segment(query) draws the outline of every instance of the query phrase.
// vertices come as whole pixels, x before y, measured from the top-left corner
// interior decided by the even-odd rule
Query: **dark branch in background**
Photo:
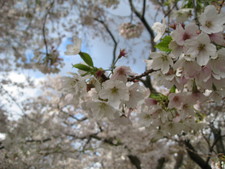
[[[146,0],[143,0],[143,4],[142,13],[142,17],[146,16],[145,15],[146,7]]]
[[[146,3],[144,0],[142,10],[142,15],[138,12],[136,8],[134,7],[133,2],[132,0],[129,0],[130,7],[131,9],[140,20],[143,24],[148,32],[150,36],[151,48],[151,52],[155,52],[156,51],[154,39],[155,36],[153,31],[151,27],[149,25],[145,18],[144,14],[145,14]],[[151,91],[155,91],[155,89],[153,87],[151,83],[151,79],[149,75],[147,75],[145,80],[140,80],[144,83],[145,87],[149,88]]]
[[[185,140],[187,141],[184,141],[184,143],[186,147],[186,149],[190,158],[203,169],[212,169],[209,164],[200,157],[194,148],[191,144],[189,140]]]
[[[193,0],[194,16],[194,19],[197,25],[200,25],[199,21],[198,21],[197,8],[196,0]]]
[[[23,108],[11,94],[5,89],[4,88],[1,84],[0,89],[12,100],[21,111],[24,115],[26,115],[25,110]]]
[[[118,140],[114,137],[104,138],[102,138],[98,136],[99,132],[98,133],[94,133],[86,136],[79,137],[75,135],[71,134],[67,134],[65,135],[75,138],[73,139],[78,139],[82,140],[86,139],[86,141],[84,145],[85,146],[82,150],[83,153],[85,151],[85,147],[87,147],[87,146],[91,141],[93,139],[100,141],[102,141],[102,142],[107,144],[111,146],[120,146],[124,144],[120,142],[118,143],[117,141],[115,144],[114,140]],[[140,159],[137,156],[130,154],[128,155],[127,156],[132,164],[137,168],[135,169],[141,169],[141,163]],[[126,148],[130,151],[127,147],[124,148]]]
[[[176,163],[175,164],[174,169],[178,169],[182,166],[184,157],[184,151],[180,150],[177,155],[176,159]]]
[[[2,144],[2,142],[0,142],[0,150],[5,148]]]
[[[1,3],[1,7],[0,8],[3,8],[6,2],[6,0],[5,0]]]
[[[213,126],[211,126],[211,130],[214,136],[214,138],[216,141],[215,140],[216,149],[218,154],[222,154],[220,153],[224,154],[225,152],[223,141],[221,134],[221,130],[216,128]]]
[[[44,17],[43,25],[42,29],[43,39],[45,47],[46,55],[46,60],[48,60],[49,55],[48,46],[47,40],[46,37],[46,30],[45,32],[46,26],[47,18],[50,12],[50,11],[52,8],[54,4],[54,0],[50,5],[49,8],[48,8],[46,13]],[[48,62],[45,63],[47,64]]]
[[[151,46],[151,50],[152,52],[156,51],[155,46],[154,37],[155,37],[154,33],[152,29],[147,22],[143,14],[142,16],[136,9],[133,4],[132,0],[129,0],[129,2],[131,9],[135,14],[141,21],[147,30],[150,35]],[[144,7],[143,5],[143,9],[144,11],[145,9],[146,4],[144,3],[143,2]],[[144,13],[143,11],[141,12]]]
[[[221,134],[221,130],[219,129],[214,128],[213,124],[211,122],[210,126],[212,133],[214,137],[214,141],[213,143],[209,148],[209,153],[208,153],[209,155],[206,160],[207,164],[211,158],[212,152],[215,151],[214,148],[216,146],[217,151],[214,153],[218,154],[222,154],[220,153],[224,154],[225,153],[224,151],[223,136]]]
[[[168,10],[164,15],[164,17],[166,17],[170,15],[170,14],[174,9],[175,8],[177,7],[177,2],[174,2],[174,3],[173,7]]]
[[[223,6],[225,2],[225,0],[223,0],[219,6],[218,14],[219,13],[220,13]]]
[[[28,143],[34,143],[35,142],[42,143],[53,140],[51,138],[48,138],[44,139],[40,140],[42,139],[29,139],[24,142]]]
[[[117,46],[118,44],[113,34],[104,21],[97,19],[99,18],[94,18],[94,20],[102,24],[104,28],[105,28],[107,32],[110,36],[114,44],[113,52],[113,56],[111,68],[114,68],[115,65],[116,55]]]
[[[167,160],[163,157],[158,160],[158,164],[156,168],[157,169],[163,169],[164,165],[166,161]]]
[[[137,169],[141,169],[141,163],[138,157],[137,156],[129,155],[128,156],[128,157],[130,161],[136,168]]]

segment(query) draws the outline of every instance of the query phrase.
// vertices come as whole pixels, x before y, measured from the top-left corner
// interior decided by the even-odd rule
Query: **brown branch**
[[[169,14],[170,16],[170,14],[174,9],[177,5],[177,3],[175,2],[172,8],[171,8],[165,13],[164,17],[167,17]]]
[[[146,0],[143,0],[143,4],[142,13],[142,17],[146,16],[145,15],[146,7]]]
[[[43,39],[45,47],[46,52],[46,56],[47,60],[49,56],[48,45],[46,35],[46,29],[45,31],[46,27],[46,25],[48,14],[49,16],[50,11],[52,8],[54,4],[54,1],[52,1],[48,9],[47,10],[46,15],[45,13],[42,29]],[[46,64],[48,63],[47,61]]]
[[[190,158],[203,169],[212,169],[209,164],[200,157],[194,148],[191,144],[189,140],[185,140],[187,141],[184,141],[184,143],[186,147],[186,149]]]
[[[111,68],[114,68],[115,64],[116,56],[116,52],[118,44],[118,43],[115,38],[113,34],[109,28],[104,21],[97,19],[99,18],[94,18],[94,20],[102,24],[104,28],[105,28],[107,32],[110,36],[114,44],[113,53],[113,57],[112,61]]]
[[[3,8],[6,2],[6,0],[5,0],[1,3],[0,7],[1,6],[0,8]]]
[[[113,137],[107,138],[102,138],[98,136],[97,137],[98,133],[93,133],[95,134],[91,134],[86,136],[81,137],[77,137],[76,135],[67,134],[67,136],[74,137],[74,138],[84,140],[82,139],[87,139],[87,141],[86,141],[84,146],[86,146],[90,143],[91,139],[95,139],[103,142],[104,143],[108,144],[112,146],[119,146],[124,144],[120,142],[118,143],[114,143],[114,139],[115,140],[117,139]],[[141,163],[138,157],[134,155],[130,154],[126,157],[128,157],[130,161],[136,168],[137,169],[141,169]],[[83,148],[83,153],[85,150],[85,148]],[[128,147],[124,147],[127,148],[129,151]]]
[[[165,157],[163,157],[159,159],[158,162],[156,169],[163,169],[164,167],[164,165],[166,161]]]
[[[223,0],[219,6],[218,13],[220,13],[223,6],[225,2],[225,0]]]
[[[41,143],[53,140],[51,138],[48,138],[44,139],[40,140],[42,139],[29,139],[24,142],[28,143],[31,143],[36,142]]]
[[[147,30],[150,36],[151,46],[151,50],[152,52],[156,51],[155,46],[154,37],[155,37],[154,33],[152,29],[149,25],[144,16],[139,13],[134,6],[132,0],[129,0],[130,8],[131,6],[131,12],[132,10],[135,14],[140,20],[143,24]]]
[[[145,77],[149,75],[151,73],[155,71],[156,70],[151,69],[150,70],[146,70],[145,72],[141,74],[136,76],[131,76],[129,79],[128,77],[128,81],[132,81],[139,80],[143,77]]]
[[[197,7],[196,0],[193,0],[194,16],[194,19],[197,25],[199,26],[200,24],[198,18],[197,11]]]
[[[225,153],[225,150],[222,137],[221,136],[221,129],[216,129],[215,127],[211,126],[211,129],[214,136],[214,138],[216,141],[215,140],[216,149],[218,154],[221,153]]]
[[[182,150],[181,149],[178,153],[176,159],[175,157],[176,162],[174,168],[175,169],[179,169],[182,165],[184,158],[184,151]]]
[[[140,159],[136,156],[132,155],[128,155],[128,157],[130,161],[136,168],[137,169],[141,169],[141,164]]]

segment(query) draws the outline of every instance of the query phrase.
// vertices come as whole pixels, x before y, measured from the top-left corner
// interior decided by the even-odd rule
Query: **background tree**
[[[93,89],[93,85],[97,88],[99,82],[104,83],[113,74],[116,80],[115,73],[122,69],[128,76],[127,81],[140,81],[145,85],[134,86],[135,96],[141,99],[149,95],[149,88],[154,97],[153,101],[163,102],[167,107],[168,103],[167,96],[158,94],[164,93],[164,89],[157,86],[156,82],[151,83],[150,76],[152,69],[146,71],[139,75],[133,74],[127,68],[119,69],[117,65],[124,57],[126,52],[129,57],[147,59],[151,53],[157,51],[155,47],[156,43],[152,19],[156,21],[166,17],[167,25],[175,29],[175,23],[182,22],[193,14],[195,21],[199,25],[198,17],[204,10],[206,6],[212,4],[216,7],[219,14],[225,1],[194,1],[190,0],[178,1],[166,1],[162,0],[154,1],[124,1],[130,10],[130,16],[118,16],[112,13],[113,9],[117,9],[121,2],[104,0],[92,1],[63,1],[59,0],[47,1],[36,0],[32,1],[3,1],[1,3],[1,33],[2,69],[1,90],[2,97],[18,107],[23,114],[18,120],[7,120],[5,115],[9,113],[8,107],[2,109],[1,118],[2,132],[6,134],[2,139],[0,146],[1,157],[0,162],[3,168],[135,168],[177,168],[212,168],[216,166],[221,169],[224,165],[224,107],[223,98],[216,103],[212,101],[199,105],[195,120],[201,121],[204,117],[204,124],[191,120],[181,125],[175,123],[164,127],[155,129],[160,116],[152,117],[149,122],[144,111],[150,111],[147,107],[142,105],[142,114],[138,109],[132,112],[132,103],[128,111],[125,106],[116,121],[113,117],[99,118],[92,109],[98,104],[85,103],[80,102],[90,99],[85,95],[88,91],[94,99],[97,93]],[[25,84],[16,83],[9,79],[7,75],[9,71],[22,71],[26,68],[39,70],[44,73],[58,73],[63,63],[58,50],[59,45],[67,38],[75,35],[84,37],[88,41],[89,37],[100,38],[112,46],[111,62],[108,75],[104,69],[94,67],[90,69],[91,65],[89,57],[84,53],[80,53],[81,57],[86,58],[87,67],[81,68],[96,78],[89,79],[73,73],[70,77],[56,77],[48,80],[42,84],[42,94],[37,97],[26,99],[21,102],[7,90],[7,85],[16,86],[20,88],[34,87],[29,78]],[[166,46],[161,43],[156,46],[160,50]],[[153,4],[156,12],[150,17]],[[219,47],[224,47],[224,38]],[[180,8],[193,8],[184,11]],[[183,126],[187,127],[181,131]],[[74,67],[79,68],[79,64]]]

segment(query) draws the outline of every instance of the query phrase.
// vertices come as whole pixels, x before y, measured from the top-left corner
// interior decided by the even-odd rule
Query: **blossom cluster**
[[[176,24],[174,29],[169,36],[165,36],[162,40],[163,43],[160,42],[157,47],[162,50],[159,52],[152,52],[150,56],[152,60],[148,60],[149,68],[155,70],[152,74],[154,81],[157,85],[166,87],[169,90],[173,88],[176,89],[168,94],[168,103],[166,106],[167,113],[162,111],[161,107],[156,106],[149,108],[153,112],[149,118],[155,117],[154,123],[159,120],[165,120],[160,118],[162,113],[164,118],[170,110],[172,117],[167,117],[167,119],[171,119],[172,125],[177,124],[173,122],[183,122],[181,128],[186,124],[187,120],[194,119],[198,113],[203,113],[198,111],[197,104],[201,104],[211,99],[215,101],[219,101],[224,97],[225,71],[224,66],[225,60],[225,42],[223,34],[225,19],[225,14],[219,14],[214,6],[211,5],[206,7],[203,13],[198,17],[199,25],[192,22],[185,24]],[[149,114],[149,109],[146,109],[146,118]],[[167,43],[167,46],[159,46],[161,45]],[[162,36],[162,32],[156,32]],[[159,28],[164,27],[161,23]],[[164,125],[165,129],[169,128]],[[196,123],[193,120],[192,123]]]
[[[193,93],[193,88],[195,88],[195,92],[199,92],[203,93],[207,90],[213,91],[209,95],[213,97],[219,96],[223,97],[224,80],[225,76],[225,70],[223,65],[225,56],[225,42],[223,34],[225,19],[225,14],[218,14],[214,6],[211,5],[206,7],[204,12],[199,16],[199,20],[200,24],[199,26],[194,23],[190,23],[186,25],[177,24],[175,30],[171,32],[171,36],[168,36],[163,39],[170,38],[168,45],[168,51],[156,52],[151,53],[152,60],[147,61],[150,63],[152,69],[157,70],[153,75],[154,79],[160,84],[170,88],[174,85],[181,91],[192,91]]]
[[[128,76],[133,74],[130,68],[126,66],[121,66],[116,68],[111,76],[106,80],[100,83],[101,79],[101,73],[97,76],[92,78],[89,84],[95,87],[88,91],[89,96],[83,104],[83,108],[84,108],[90,111],[92,116],[97,119],[107,118],[112,121],[118,121],[123,120],[123,117],[128,117],[130,112],[137,107],[137,106],[143,99],[149,95],[146,88],[138,83],[128,82]]]
[[[129,67],[125,66],[116,67],[109,75],[104,70],[94,67],[92,60],[89,55],[79,52],[82,58],[87,65],[79,64],[73,66],[79,69],[85,71],[81,76],[77,75],[75,79],[66,80],[66,83],[74,86],[69,88],[68,93],[65,98],[76,105],[80,104],[84,110],[88,111],[90,116],[98,120],[104,118],[117,123],[131,123],[132,112],[136,113],[139,126],[152,129],[154,137],[171,136],[184,132],[188,132],[194,130],[198,130],[204,126],[203,123],[196,123],[202,120],[203,112],[200,112],[199,106],[211,99],[219,100],[224,97],[225,71],[224,67],[225,59],[225,42],[223,34],[225,19],[225,15],[218,13],[214,6],[208,5],[199,17],[199,25],[193,22],[184,24],[177,23],[173,28],[170,35],[162,37],[166,29],[168,29],[164,19],[163,24],[159,23],[154,24],[153,28],[157,33],[155,41],[162,39],[155,47],[162,51],[152,52],[150,55],[151,60],[147,60],[148,69],[152,70],[150,74],[154,83],[158,86],[162,86],[168,91],[165,93],[151,91],[139,83],[139,79],[131,78],[136,76]],[[126,23],[121,26],[120,31],[121,35],[128,39],[140,36],[143,29],[140,24],[134,25],[130,23]],[[71,47],[71,54],[78,54],[79,48],[75,53],[72,45]],[[86,83],[87,92],[84,87]]]
[[[120,27],[119,29],[120,35],[127,39],[136,38],[140,37],[142,33],[143,29],[143,25],[142,27],[141,23],[136,24],[128,23],[123,23]]]

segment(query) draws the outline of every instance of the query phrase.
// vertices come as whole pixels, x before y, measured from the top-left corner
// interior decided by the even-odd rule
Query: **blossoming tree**
[[[133,72],[130,66],[116,66],[119,61],[130,55],[131,50],[123,49],[118,50],[119,41],[109,27],[104,9],[119,6],[119,1],[91,1],[81,3],[75,2],[80,8],[81,23],[90,29],[99,27],[105,29],[107,37],[113,41],[113,57],[111,66],[107,69],[98,67],[91,55],[81,50],[82,40],[76,37],[72,38],[74,43],[67,46],[65,55],[79,55],[84,63],[74,63],[73,68],[78,69],[78,73],[72,73],[65,77],[50,78],[42,84],[43,95],[25,101],[22,108],[27,112],[18,121],[7,121],[3,114],[2,121],[10,127],[6,130],[1,131],[6,134],[1,142],[0,148],[1,154],[0,161],[4,168],[118,168],[154,169],[169,168],[177,169],[182,168],[196,168],[208,169],[225,167],[224,128],[225,50],[224,28],[225,16],[222,9],[225,1],[195,1],[189,0],[179,1],[161,0],[149,2],[145,0],[135,3],[129,0],[128,4],[131,10],[131,22],[122,23],[119,27],[119,34],[126,39],[140,38],[144,31],[148,35],[149,54],[146,59],[146,71],[140,74]],[[157,22],[151,25],[146,17],[148,3],[154,4],[163,15],[162,22]],[[53,59],[53,55],[49,54],[45,31],[43,26],[43,38],[46,51],[44,62],[47,68],[56,66],[60,59]],[[133,24],[134,16],[137,22]]]

